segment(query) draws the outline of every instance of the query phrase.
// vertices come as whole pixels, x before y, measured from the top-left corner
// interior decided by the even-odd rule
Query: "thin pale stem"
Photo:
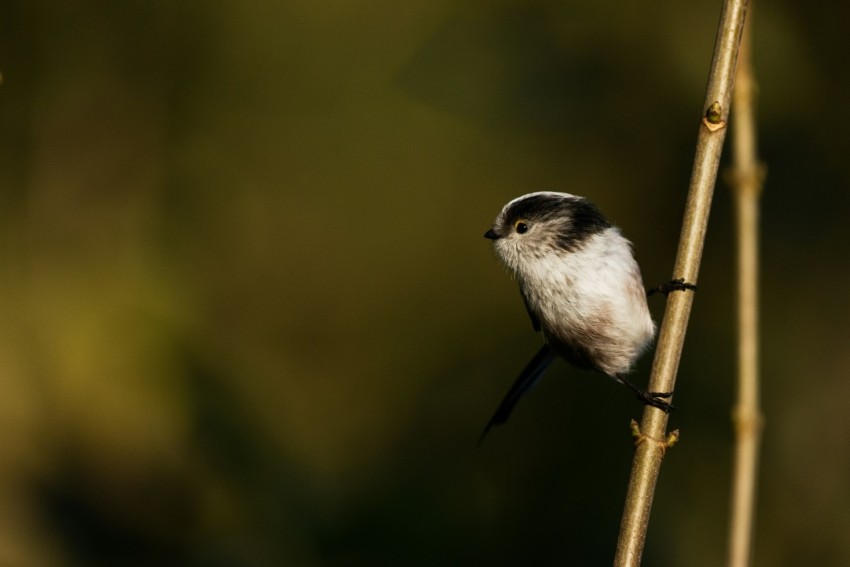
[[[689,283],[696,283],[719,162],[725,137],[739,45],[746,14],[747,0],[724,0],[709,77],[703,117],[698,134],[697,146],[673,277],[682,278]],[[664,453],[669,443],[666,433],[667,413],[647,405],[642,420],[629,483],[614,563],[616,567],[635,566],[640,564],[645,541],[654,492]],[[693,297],[692,291],[677,291],[669,295],[650,377],[649,391],[673,392]]]
[[[758,162],[754,102],[756,88],[750,60],[750,26],[747,24],[743,37],[734,93],[732,127],[733,168],[730,177],[734,198],[738,252],[738,398],[733,414],[735,437],[728,561],[729,567],[746,567],[751,561],[762,417],[759,401],[758,290],[758,248],[759,202],[764,177],[762,165]]]

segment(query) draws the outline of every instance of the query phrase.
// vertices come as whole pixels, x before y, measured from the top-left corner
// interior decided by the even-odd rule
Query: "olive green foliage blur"
[[[20,0],[0,4],[0,233],[2,237],[0,343],[0,564],[22,566],[109,565],[600,565],[612,560],[632,452],[628,424],[642,409],[627,391],[607,379],[557,363],[507,423],[476,448],[477,435],[516,374],[539,346],[516,289],[481,236],[506,200],[545,188],[587,195],[632,239],[648,287],[670,278],[720,2],[521,2],[140,2]],[[850,565],[850,420],[848,258],[850,92],[841,2],[808,6],[784,0],[755,6],[755,68],[760,84],[760,153],[769,168],[763,203],[763,351],[765,431],[755,555],[762,565]],[[668,453],[656,496],[644,562],[653,565],[719,565],[725,556],[734,366],[734,264],[728,188],[718,189],[670,426],[681,429],[681,443]],[[645,384],[652,355],[646,355],[632,378]],[[657,320],[664,298],[652,299]]]

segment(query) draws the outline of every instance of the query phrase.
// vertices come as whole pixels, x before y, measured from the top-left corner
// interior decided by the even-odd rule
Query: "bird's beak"
[[[492,229],[489,229],[484,235],[485,238],[492,240],[497,240],[501,237]]]

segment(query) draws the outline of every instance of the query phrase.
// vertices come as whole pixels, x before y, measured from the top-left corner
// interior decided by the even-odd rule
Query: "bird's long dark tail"
[[[482,432],[478,442],[480,444],[493,426],[502,424],[506,422],[519,400],[534,386],[557,355],[553,351],[548,344],[544,344],[524,369],[511,387]]]

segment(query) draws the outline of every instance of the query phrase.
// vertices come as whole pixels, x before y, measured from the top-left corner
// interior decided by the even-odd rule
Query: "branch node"
[[[632,419],[630,423],[630,430],[636,447],[645,442],[651,442],[655,443],[664,451],[677,443],[679,439],[679,429],[675,430],[669,433],[665,439],[659,439],[646,434],[642,433],[639,425],[637,421]]]
[[[666,441],[666,448],[669,448],[676,444],[679,440],[680,436],[679,430],[677,429],[668,434]]]
[[[708,108],[705,112],[704,116],[707,121],[711,124],[717,125],[723,123],[722,116],[722,107],[719,101],[714,101]]]
[[[759,433],[763,430],[765,419],[763,413],[756,411],[755,413],[749,408],[744,408],[739,405],[732,411],[732,421],[735,429],[739,435],[750,436],[755,433]]]
[[[732,188],[738,190],[748,189],[755,191],[756,196],[761,195],[767,172],[767,167],[763,162],[759,162],[753,167],[742,169],[737,166],[728,169],[723,172],[724,181]]]
[[[726,121],[722,119],[723,109],[719,101],[714,101],[706,110],[702,118],[702,122],[710,132],[715,132],[727,126]]]
[[[725,128],[727,124],[726,121],[720,121],[716,123],[712,123],[707,117],[703,117],[702,123],[711,133],[716,132]]]

